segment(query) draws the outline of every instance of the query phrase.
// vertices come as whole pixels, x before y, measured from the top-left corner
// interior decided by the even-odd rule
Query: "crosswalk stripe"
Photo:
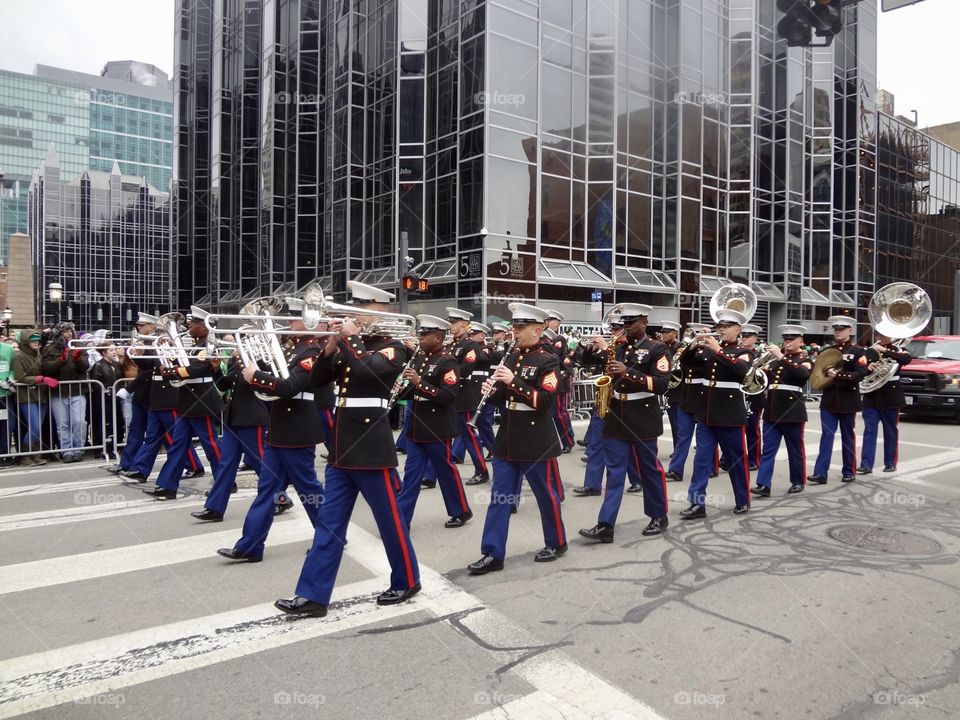
[[[204,559],[224,563],[231,562],[216,555],[218,547],[232,547],[241,534],[241,529],[227,530],[93,552],[64,556],[0,567],[0,595],[54,586]],[[273,523],[267,542],[268,548],[290,543],[305,542],[313,538],[314,530],[302,510],[296,508],[285,513],[290,519],[279,519]]]
[[[56,482],[0,488],[0,499],[25,497],[65,492],[71,492],[108,487],[143,487],[139,483],[131,484],[124,483],[122,478],[112,476],[108,478],[91,478],[69,482]]]
[[[14,515],[0,517],[0,532],[4,532],[93,520],[98,520],[170,509],[190,509],[204,505],[202,496],[195,499],[181,499],[170,501],[160,501],[149,498],[97,504]],[[252,489],[243,489],[231,496],[232,500],[256,497],[256,491]]]

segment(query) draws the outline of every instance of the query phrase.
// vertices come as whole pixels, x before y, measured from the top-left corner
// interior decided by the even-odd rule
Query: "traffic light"
[[[424,294],[429,292],[429,280],[426,278],[419,277],[412,275],[405,275],[402,279],[402,286],[404,290],[411,293]]]
[[[787,41],[787,45],[791,47],[813,46],[812,37],[815,31],[817,36],[825,39],[824,43],[816,45],[820,47],[830,46],[834,36],[842,31],[842,7],[860,1],[858,0],[776,0],[777,9],[785,14],[777,26],[777,35]]]
[[[831,37],[840,33],[842,29],[842,11],[840,5],[840,0],[816,0],[813,10],[813,14],[815,19],[813,26],[817,35],[821,37]]]

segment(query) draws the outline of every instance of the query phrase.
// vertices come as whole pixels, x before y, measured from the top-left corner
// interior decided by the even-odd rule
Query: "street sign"
[[[908,6],[923,1],[921,0],[882,0],[882,10],[886,12]]]
[[[602,291],[598,290],[593,290],[591,297],[591,301],[595,303],[602,302]]]

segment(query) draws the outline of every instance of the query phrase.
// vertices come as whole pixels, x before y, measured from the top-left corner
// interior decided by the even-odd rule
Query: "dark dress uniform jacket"
[[[176,410],[179,415],[185,417],[215,417],[220,415],[224,408],[223,400],[214,383],[214,367],[210,361],[198,358],[191,358],[189,365],[184,368],[171,368],[164,371],[164,375],[168,380],[171,375],[178,381],[183,380],[184,384],[177,388],[178,396]],[[177,375],[182,370],[186,371]]]
[[[739,386],[749,370],[751,362],[749,351],[734,344],[724,345],[717,353],[707,348],[701,347],[685,352],[683,362],[702,367],[704,384],[694,386],[699,388],[700,399],[696,402],[695,414],[697,421],[716,426],[746,426],[747,414],[743,391]],[[738,386],[729,386],[730,382]]]
[[[550,342],[545,341],[526,348],[517,348],[511,352],[505,365],[516,374],[509,388],[499,382],[490,400],[504,406],[492,454],[499,459],[520,462],[540,462],[555,458],[560,454],[561,445],[553,419],[555,404],[555,396],[560,384],[559,361]]]
[[[859,389],[859,382],[869,373],[867,369],[868,359],[864,348],[854,343],[849,342],[838,345],[830,345],[826,347],[835,347],[843,353],[843,363],[837,368],[838,374],[831,384],[823,390],[820,407],[836,414],[850,414],[858,412],[861,408],[861,395]]]
[[[627,373],[613,383],[610,409],[604,420],[603,436],[629,441],[654,439],[663,433],[663,417],[657,396],[665,393],[670,375],[669,351],[665,345],[647,336],[632,341],[628,339],[616,346],[616,359],[627,365]],[[641,398],[628,399],[627,395],[644,394]]]
[[[225,374],[221,373],[216,380],[218,390],[228,393],[226,397],[226,405],[223,417],[224,424],[235,427],[247,427],[266,426],[269,421],[269,412],[264,401],[257,397],[256,390],[241,377],[242,367],[239,362],[231,362],[228,370]]]
[[[681,399],[681,407],[688,413],[699,419],[704,399],[704,389],[705,367],[702,349],[686,346],[681,355],[680,366],[683,379],[680,386],[682,390]],[[680,347],[674,352],[680,352]]]
[[[862,400],[864,406],[876,409],[896,409],[901,408],[906,404],[903,389],[899,379],[895,380],[890,380],[872,392],[862,394]],[[869,362],[877,361],[883,357],[888,357],[902,367],[910,363],[912,358],[909,352],[902,351],[890,345],[880,354],[872,348],[866,348],[865,352]],[[900,374],[898,369],[894,376]]]
[[[564,393],[568,393],[572,391],[573,360],[573,352],[569,348],[567,338],[561,335],[553,343],[553,347],[560,363],[561,377],[559,392]]]
[[[453,345],[450,352],[452,357],[459,364],[460,390],[456,402],[456,409],[458,413],[473,412],[479,403],[482,392],[481,387],[485,378],[476,377],[477,382],[471,377],[474,371],[489,370],[490,366],[489,352],[484,345],[464,337]]]
[[[395,443],[386,406],[394,383],[407,361],[407,349],[398,341],[374,338],[365,341],[358,335],[339,339],[337,352],[330,356],[320,358],[314,366],[311,380],[315,386],[322,386],[332,381],[338,382],[339,388],[332,441],[328,443],[330,465],[348,469],[374,469],[393,468],[397,466]],[[384,400],[383,406],[349,406],[346,401],[359,398]]]
[[[460,435],[460,426],[455,407],[455,403],[459,390],[459,365],[451,356],[441,351],[437,351],[428,357],[421,356],[413,368],[421,377],[420,384],[415,387],[409,384],[400,397],[412,401],[412,412],[408,434],[408,439],[415,442],[435,442],[454,438]]]
[[[764,416],[764,420],[775,423],[786,422],[804,422],[808,419],[803,390],[812,370],[813,363],[804,351],[789,355],[784,355],[767,366],[767,374],[769,379]],[[802,388],[800,391],[789,388],[780,388],[780,384]]]
[[[294,349],[288,365],[288,379],[279,378],[266,371],[258,370],[250,383],[251,389],[275,396],[277,400],[269,402],[269,420],[268,443],[276,447],[308,447],[316,445],[323,440],[320,413],[314,400],[301,397],[305,393],[313,393],[311,373],[319,362],[320,349],[315,338],[303,336]]]
[[[137,376],[125,387],[132,396],[133,401],[142,406],[149,406],[152,387],[155,364],[153,360],[142,359],[132,355],[130,357],[137,366]]]

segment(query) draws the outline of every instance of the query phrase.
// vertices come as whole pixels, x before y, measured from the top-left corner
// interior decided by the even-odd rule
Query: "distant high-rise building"
[[[38,171],[34,173],[28,196],[28,229],[32,247],[36,316],[40,320],[70,319],[82,330],[106,328],[125,332],[140,311],[152,313],[168,310],[170,281],[169,236],[169,194],[158,190],[139,176],[124,175],[116,160],[110,172],[85,170],[77,176],[67,176],[55,150],[51,148]],[[47,289],[55,281],[63,287],[62,303],[52,304]]]
[[[27,232],[27,196],[33,172],[41,166],[51,146],[55,148],[64,177],[78,177],[86,169],[110,172],[117,161],[123,175],[142,177],[159,191],[168,192],[172,171],[172,94],[166,74],[149,65],[126,61],[108,64],[105,70],[112,76],[97,76],[38,64],[33,75],[0,71],[0,198],[0,262],[6,262],[7,239],[12,232]],[[140,78],[144,83],[118,79],[117,75]]]
[[[153,86],[166,89],[172,88],[169,77],[164,71],[151,64],[135,61],[108,61],[101,72],[101,77],[112,78],[144,86]]]

